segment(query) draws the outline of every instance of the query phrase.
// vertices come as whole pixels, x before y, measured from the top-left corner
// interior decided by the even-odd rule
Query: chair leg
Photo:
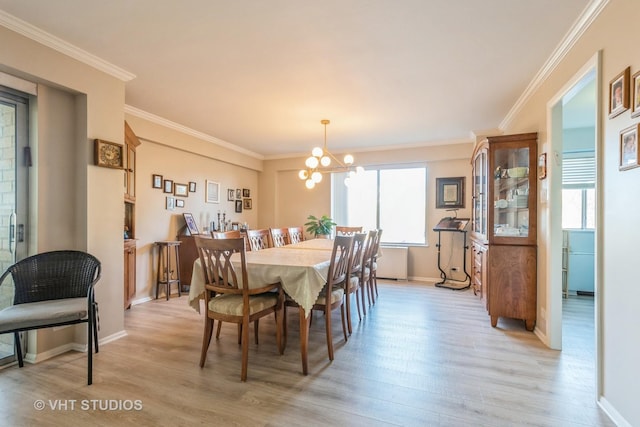
[[[328,307],[326,308],[325,309],[325,321],[326,335],[328,351],[329,358],[332,362],[334,359],[333,344],[332,340],[331,321],[331,313],[326,311],[331,309]]]
[[[216,338],[217,339],[219,339],[221,330],[222,321],[219,320],[217,325]]]
[[[241,377],[241,381],[245,382],[247,378],[248,362],[248,353],[249,347],[248,343],[249,337],[249,325],[248,318],[244,318],[242,325],[242,358]]]
[[[347,329],[345,325],[345,312],[344,305],[342,305],[340,309],[341,311],[342,326],[344,338],[345,338],[345,342],[348,341]]]
[[[254,322],[254,326],[255,344],[258,345],[259,343],[258,339],[259,333],[259,320],[255,320]]]
[[[360,322],[362,319],[361,309],[358,302],[358,298],[362,288],[358,287],[355,292],[355,304],[358,312],[359,320]]]
[[[97,312],[97,308],[95,304],[93,306],[94,315],[93,328],[94,339],[95,353],[99,353],[98,336],[98,331]]]
[[[201,369],[204,366],[206,359],[207,352],[209,347],[212,335],[213,330],[213,326],[214,320],[206,316],[205,321],[205,326],[203,336],[203,341],[201,353],[200,364]]]
[[[94,317],[93,306],[88,315],[87,338],[88,336],[87,343],[87,352],[88,356],[87,365],[87,381],[88,385],[92,385],[92,366],[93,344],[93,335],[94,331],[93,330],[95,322]]]
[[[279,353],[282,355],[284,352],[283,337],[282,338],[283,332],[284,308],[284,303],[283,305],[275,310],[276,322],[276,339],[278,347]]]
[[[360,285],[361,293],[361,303],[363,314],[364,315],[366,315],[365,292],[366,294],[366,281],[362,281]]]
[[[19,366],[21,369],[24,365],[23,357],[22,353],[22,349],[20,341],[19,332],[15,332],[14,335],[14,340],[16,347],[16,352],[18,359]]]
[[[346,309],[347,317],[348,333],[351,334],[352,332],[351,310],[351,293],[347,291],[346,296]]]

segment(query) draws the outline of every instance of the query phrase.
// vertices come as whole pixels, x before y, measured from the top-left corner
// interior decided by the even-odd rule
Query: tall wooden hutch
[[[537,180],[536,176],[537,154],[537,133],[520,134],[489,137],[477,145],[472,156],[472,229],[470,235],[472,250],[472,286],[475,293],[481,295],[490,316],[492,326],[496,327],[499,316],[524,320],[527,330],[533,330],[536,321],[537,293]]]

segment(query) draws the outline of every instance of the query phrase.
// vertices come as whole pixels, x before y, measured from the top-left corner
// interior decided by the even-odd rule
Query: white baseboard
[[[131,304],[132,306],[137,305],[151,301],[153,298],[150,296],[142,298],[138,299],[137,299],[131,302]]]
[[[597,403],[600,407],[618,427],[632,427],[632,425],[628,422],[622,416],[610,403],[606,398],[600,396],[597,401]]]
[[[86,352],[87,350],[87,344],[75,343],[69,343],[62,345],[41,353],[35,353],[27,352],[24,357],[25,362],[33,364],[38,363],[69,351]],[[104,337],[98,341],[99,346],[103,345],[121,338],[127,335],[126,331],[123,330],[106,337]]]

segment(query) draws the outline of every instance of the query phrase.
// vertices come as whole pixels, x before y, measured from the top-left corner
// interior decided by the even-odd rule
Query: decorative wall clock
[[[95,139],[94,154],[94,162],[97,166],[120,169],[123,169],[123,145],[99,139]]]

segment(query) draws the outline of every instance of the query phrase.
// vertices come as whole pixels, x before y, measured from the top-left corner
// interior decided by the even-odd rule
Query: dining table
[[[308,338],[311,310],[318,296],[326,283],[334,241],[330,239],[309,239],[299,243],[253,251],[247,251],[245,255],[248,281],[250,288],[258,288],[264,285],[273,283],[280,282],[285,293],[298,304],[300,331],[300,345],[303,375],[308,373]],[[200,313],[200,300],[204,298],[205,284],[201,262],[199,257],[194,263],[188,301],[191,307]],[[230,258],[235,267],[240,271],[241,265],[240,254],[236,253]]]

